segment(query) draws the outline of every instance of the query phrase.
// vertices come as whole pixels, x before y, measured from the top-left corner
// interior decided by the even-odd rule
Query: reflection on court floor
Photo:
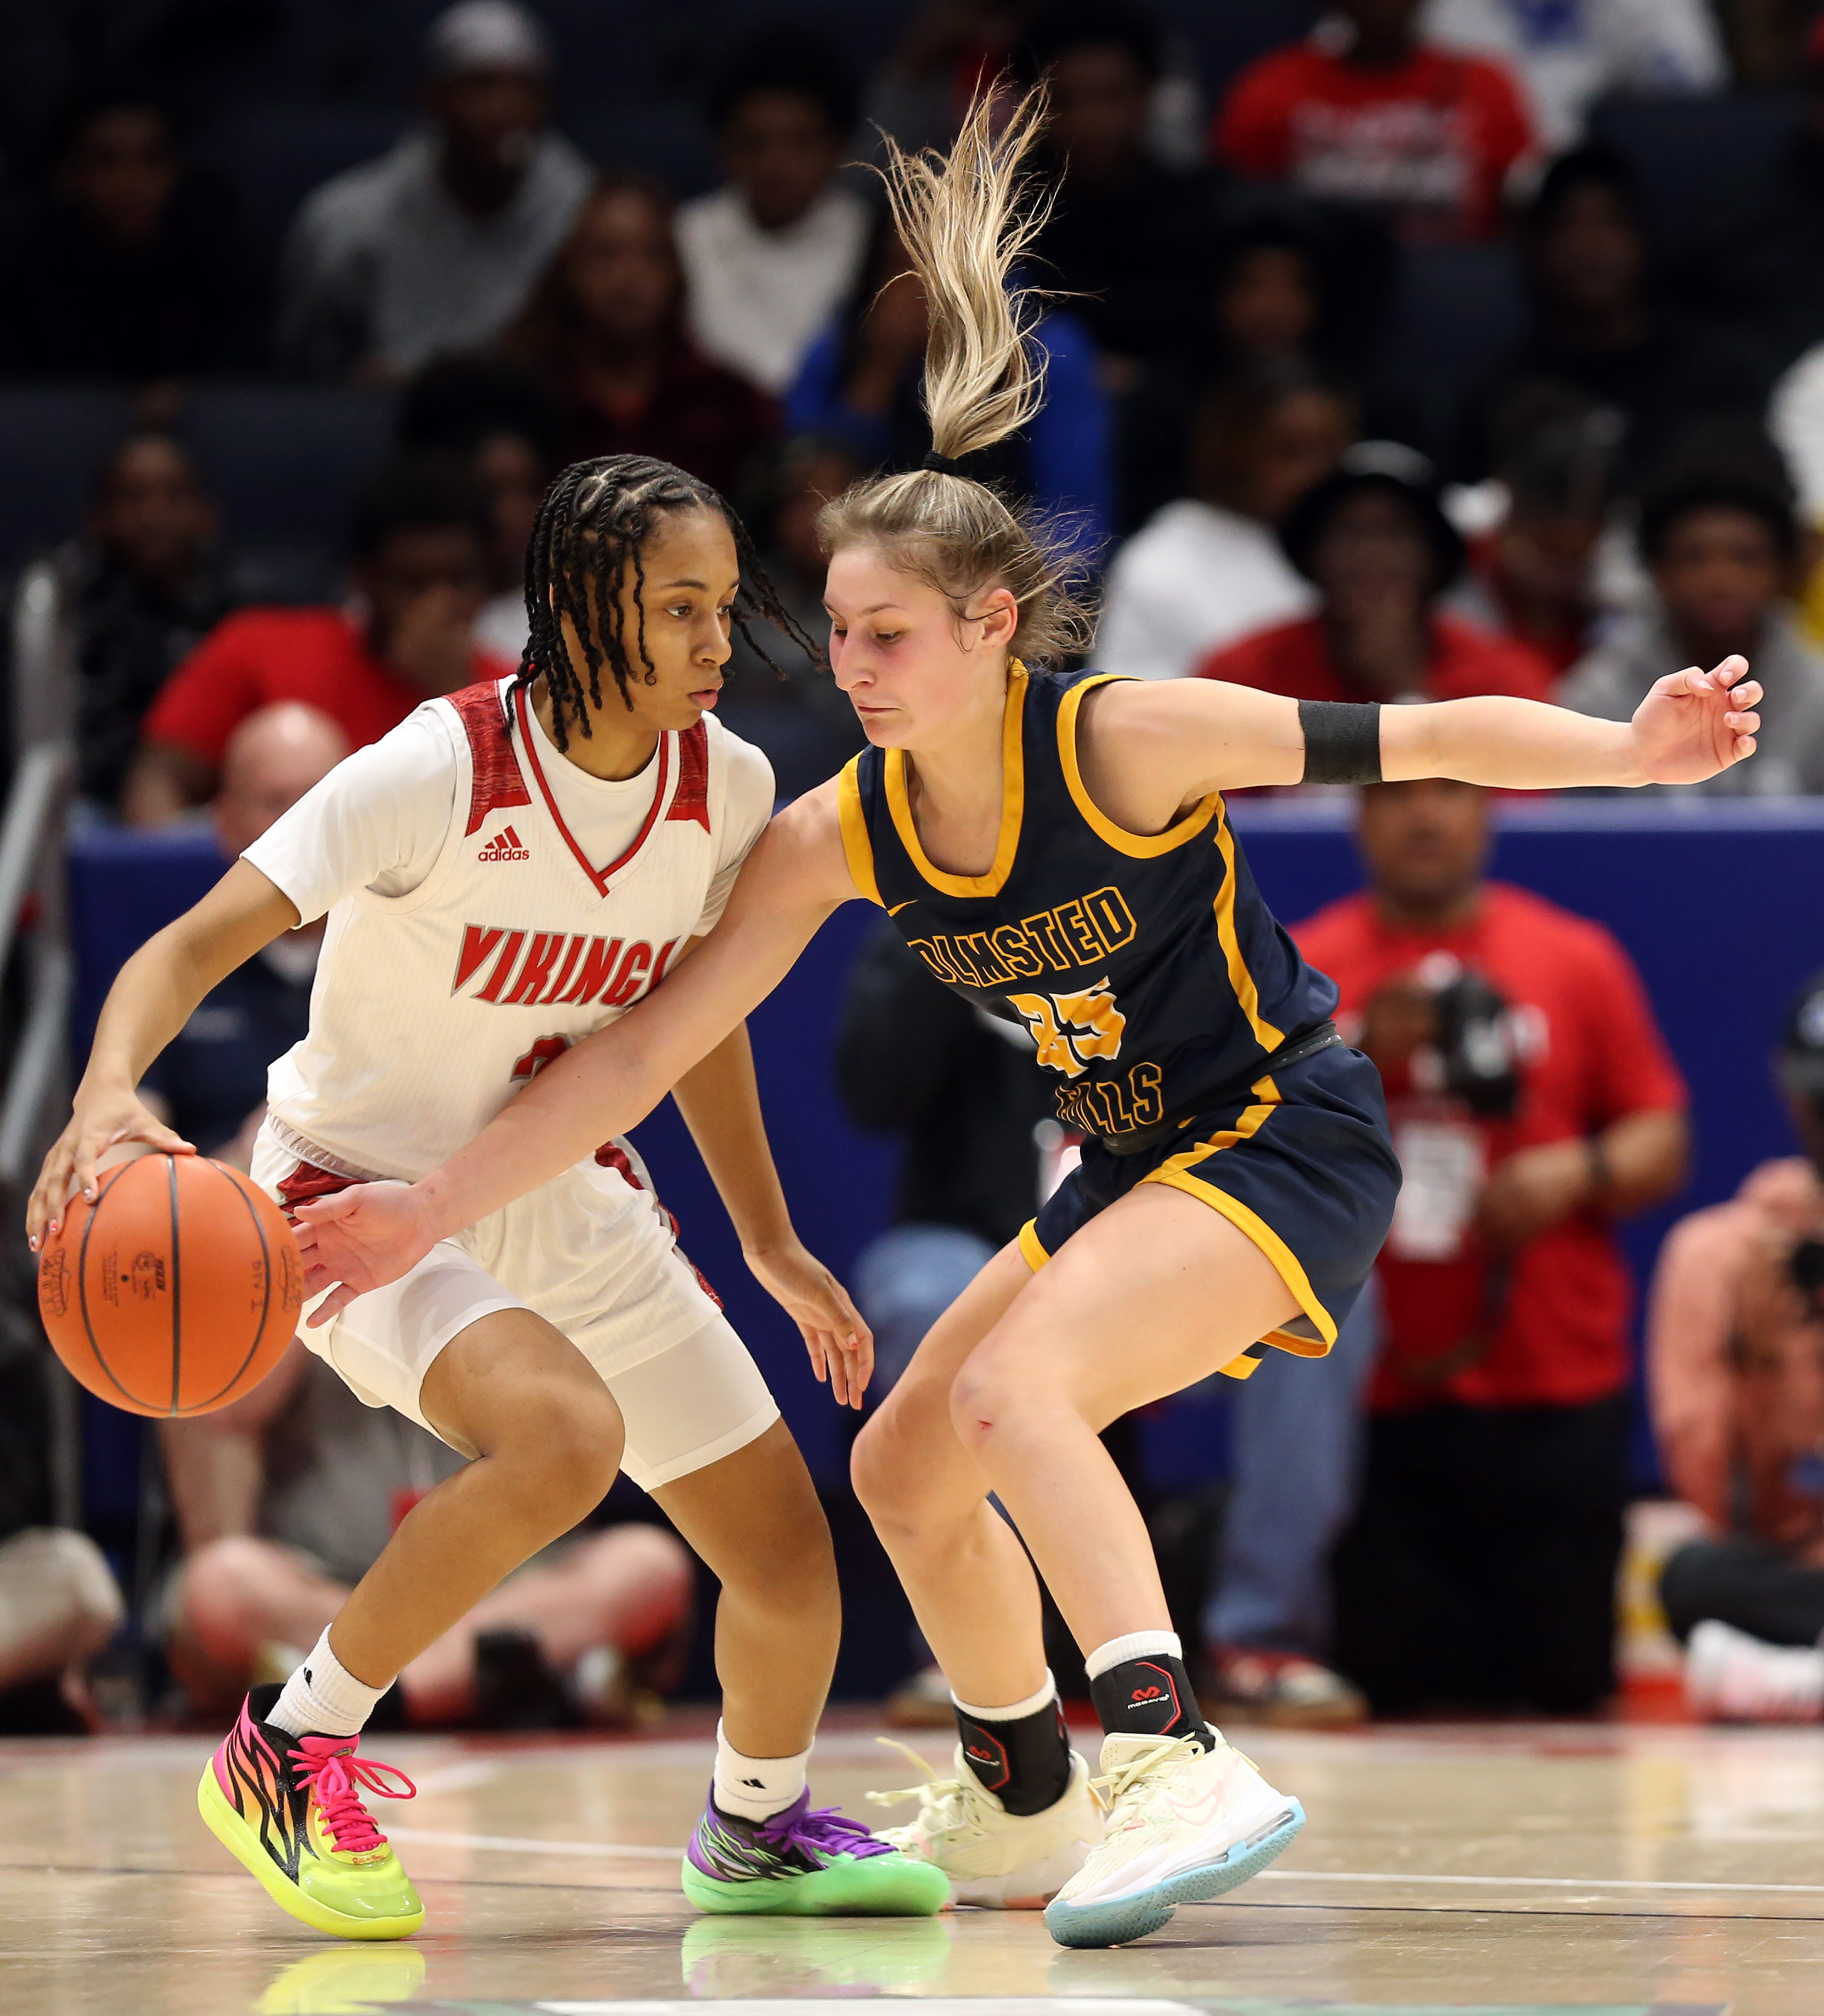
[[[918,2000],[918,2016],[1559,2016],[1562,2005],[1512,2004],[1346,2005],[1210,1999],[1154,2000],[1094,1997],[943,1996]],[[261,2009],[346,2011],[350,2016],[384,2007],[398,2016],[674,2016],[678,2003],[661,2000],[516,2003],[390,2000],[370,1983],[352,1988],[353,2000],[262,2000]],[[741,2015],[744,2016],[881,2016],[876,1998],[776,1999],[744,2000]],[[1606,2007],[1579,2005],[1574,2016],[1726,2016],[1723,2007],[1635,2004]],[[328,1974],[318,1976],[309,1991],[319,1999],[332,1980]],[[346,1997],[359,1977],[351,1969],[346,1983],[335,1985],[333,1993]],[[301,1986],[307,1962],[292,1972]],[[399,1969],[397,1978],[402,1982],[410,1970]]]
[[[679,1849],[700,1805],[710,1750],[701,1739],[493,1742],[392,1738],[375,1748],[413,1774],[422,1795],[409,1806],[376,1804],[426,1899],[424,1932],[400,1946],[331,1946],[278,1913],[199,1826],[193,1797],[207,1741],[169,1739],[0,1745],[0,2009],[8,2016],[272,2016],[377,2011],[644,2016],[682,2001],[740,2000],[744,2016],[878,2016],[883,1997],[915,2003],[926,2016],[1817,2016],[1824,1973],[1824,1744],[1808,1731],[1717,1732],[1671,1727],[1519,1725],[1321,1736],[1247,1733],[1243,1746],[1307,1806],[1312,1823],[1282,1863],[1218,1905],[1184,1908],[1163,1932],[1108,1953],[1060,1949],[1034,1914],[961,1911],[925,1921],[693,1918],[677,1891]],[[816,1795],[861,1813],[865,1789],[901,1781],[903,1766],[860,1732],[820,1741],[813,1764]]]

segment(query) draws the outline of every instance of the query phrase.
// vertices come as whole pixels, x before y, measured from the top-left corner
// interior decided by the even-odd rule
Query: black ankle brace
[[[1072,1752],[1059,1701],[1054,1697],[1038,1709],[1012,1720],[989,1719],[971,1715],[959,1705],[954,1711],[965,1763],[982,1787],[997,1796],[1009,1814],[1029,1816],[1055,1804],[1070,1784]]]
[[[1191,1737],[1208,1750],[1215,1748],[1215,1740],[1203,1718],[1181,1657],[1168,1654],[1148,1654],[1116,1663],[1090,1681],[1092,1699],[1105,1733],[1114,1733]]]

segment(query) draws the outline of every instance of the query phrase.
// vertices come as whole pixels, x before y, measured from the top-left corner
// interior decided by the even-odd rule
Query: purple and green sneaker
[[[698,1910],[708,1913],[795,1915],[932,1916],[943,1909],[950,1896],[948,1878],[933,1865],[911,1859],[833,1809],[811,1809],[807,1790],[787,1809],[761,1823],[726,1815],[710,1799],[686,1852],[681,1873],[684,1895]]]

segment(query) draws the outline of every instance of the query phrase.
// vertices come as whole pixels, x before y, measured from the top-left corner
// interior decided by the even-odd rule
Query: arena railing
[[[77,716],[74,653],[63,578],[54,559],[34,560],[22,571],[10,610],[11,714],[15,762],[0,823],[0,977],[19,959],[23,969],[22,1013],[6,1062],[0,1106],[0,1287],[12,1334],[36,1333],[35,1269],[24,1247],[21,1221],[24,1197],[69,1093],[69,1022],[74,974],[68,931],[66,855],[75,751],[70,729]],[[60,1367],[52,1366],[48,1379],[52,1510],[59,1525],[82,1525],[80,1391]]]

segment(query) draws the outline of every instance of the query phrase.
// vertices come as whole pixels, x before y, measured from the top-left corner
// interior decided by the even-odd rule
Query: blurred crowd
[[[791,608],[817,618],[815,503],[862,470],[917,460],[924,304],[867,165],[882,142],[939,142],[975,79],[1047,80],[1053,110],[1040,171],[1057,196],[1030,253],[1049,398],[1027,436],[982,472],[1072,527],[1081,567],[1105,592],[1098,662],[1149,679],[1206,675],[1306,697],[1548,694],[1591,714],[1623,716],[1663,671],[1746,650],[1769,694],[1761,760],[1711,788],[1777,794],[1824,790],[1824,596],[1815,553],[1824,470],[1824,30],[1766,6],[1584,0],[1344,0],[1296,38],[1210,77],[1184,23],[1130,0],[943,0],[916,9],[871,74],[828,20],[762,23],[698,63],[698,166],[683,189],[611,146],[605,172],[552,116],[566,92],[546,26],[513,0],[463,0],[432,20],[417,55],[417,117],[391,147],[303,193],[279,232],[247,197],[198,102],[149,56],[63,88],[57,117],[20,121],[0,216],[0,384],[125,387],[139,423],[95,469],[87,525],[62,557],[81,611],[85,794],[103,815],[156,824],[202,802],[234,722],[264,700],[319,705],[355,743],[523,646],[518,556],[542,487],[569,459],[629,449],[681,463],[744,503]],[[241,540],[185,423],[194,389],[223,380],[388,390],[397,454],[350,499],[344,568],[320,570],[312,605]],[[755,661],[731,668],[726,715],[772,754],[788,797],[825,776],[854,747],[853,724],[803,656],[781,639],[782,679]],[[1717,157],[1696,178],[1682,123],[1707,106]],[[178,31],[195,7],[164,0],[131,13]]]
[[[1399,701],[1510,693],[1623,720],[1662,674],[1744,653],[1768,694],[1761,753],[1700,790],[1789,797],[1824,788],[1824,20],[1801,0],[1353,0],[1248,9],[1255,42],[1161,0],[923,0],[871,43],[831,6],[752,23],[676,62],[669,124],[582,118],[558,28],[536,5],[475,0],[413,16],[414,115],[371,158],[349,158],[350,106],[287,106],[251,152],[224,102],[310,7],[101,0],[0,20],[0,407],[88,387],[121,393],[131,419],[90,471],[83,520],[6,557],[50,567],[71,626],[83,818],[147,829],[211,817],[229,855],[331,765],[434,696],[514,668],[526,643],[521,556],[543,490],[571,459],[632,451],[681,463],[737,499],[787,611],[822,635],[817,507],[863,471],[918,461],[925,301],[869,167],[883,144],[941,145],[982,79],[1049,88],[1041,175],[1055,194],[1026,263],[1048,373],[1044,410],[981,473],[1064,524],[1101,610],[1094,663],[1147,679],[1207,676],[1306,699]],[[1487,877],[1491,805],[1469,787],[1403,784],[1362,796],[1363,892],[1297,929],[1387,1082],[1407,1185],[1379,1287],[1328,1361],[1270,1363],[1236,1398],[1235,1477],[1201,1622],[1224,1712],[1321,1722],[1448,1704],[1587,1711],[1614,1692],[1613,1596],[1628,1484],[1631,1289],[1616,1227],[1685,1179],[1685,1092],[1625,952],[1597,925]],[[1666,1601],[1716,1712],[1824,1713],[1816,1488],[1789,1474],[1816,1442],[1824,1221],[1824,993],[1793,1009],[1785,1082],[1806,1148],[1669,1244],[1649,1340],[1668,1481],[1714,1531],[1668,1569]],[[177,1542],[154,1634],[193,1700],[212,1701],[316,1629],[439,1452],[355,1448],[373,1434],[299,1358],[245,1409],[165,1436]],[[882,940],[858,966],[836,1071],[856,1123],[907,1139],[898,1221],[864,1256],[858,1285],[890,1382],[932,1319],[1058,1172],[1025,1060]],[[602,1669],[665,1654],[688,1623],[688,1579],[654,1543],[595,1535],[402,1683],[416,1719],[597,1712]],[[391,445],[351,484],[309,565],[243,535],[194,412],[225,381],[319,397],[323,426],[380,401]],[[229,1154],[305,1010],[315,945],[295,934],[214,995],[158,1068],[157,1088],[200,1143]],[[829,776],[861,743],[847,703],[788,635],[730,663],[721,714],[770,755],[784,799]],[[43,1625],[34,1672],[67,1668],[119,1622],[106,1567],[0,1504],[1,1696],[9,1683],[5,1574],[68,1582],[67,1633]],[[370,1483],[334,1532],[311,1524],[329,1478],[367,1467]],[[270,167],[287,134],[297,200],[275,205]]]

